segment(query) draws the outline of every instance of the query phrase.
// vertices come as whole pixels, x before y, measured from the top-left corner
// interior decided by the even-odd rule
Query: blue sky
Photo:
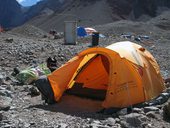
[[[26,6],[30,6],[35,4],[39,1],[41,0],[17,0],[21,5]]]

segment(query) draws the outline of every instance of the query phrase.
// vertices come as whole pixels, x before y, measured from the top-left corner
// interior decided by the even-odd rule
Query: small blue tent
[[[87,33],[84,27],[77,27],[77,36],[82,37],[88,36],[87,35]]]

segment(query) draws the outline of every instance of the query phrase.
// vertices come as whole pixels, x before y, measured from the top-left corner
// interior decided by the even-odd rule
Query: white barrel
[[[64,32],[65,45],[66,44],[75,45],[77,41],[77,22],[75,21],[65,21]]]

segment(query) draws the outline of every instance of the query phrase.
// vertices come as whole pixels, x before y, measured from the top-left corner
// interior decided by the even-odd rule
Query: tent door
[[[102,55],[97,55],[89,61],[82,67],[80,72],[77,74],[75,78],[74,77],[75,82],[74,86],[70,89],[67,90],[67,93],[76,95],[86,97],[100,100],[104,100],[106,95],[108,82],[109,80],[109,69],[110,65],[108,60],[107,57],[106,57]]]

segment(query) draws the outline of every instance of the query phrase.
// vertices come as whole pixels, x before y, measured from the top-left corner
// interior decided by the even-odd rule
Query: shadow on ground
[[[102,110],[102,101],[93,100],[79,97],[71,95],[64,95],[60,101],[60,102],[57,103],[52,105],[45,105],[41,104],[29,106],[28,109],[33,108],[37,108],[53,112],[66,114],[69,115],[85,118],[103,119],[109,116],[97,113]]]

